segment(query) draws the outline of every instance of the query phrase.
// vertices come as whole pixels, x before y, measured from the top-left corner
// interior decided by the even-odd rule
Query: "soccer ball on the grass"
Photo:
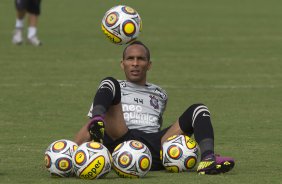
[[[67,177],[74,175],[73,171],[72,156],[74,151],[75,151],[78,146],[77,144],[69,140],[63,139],[54,142],[49,145],[45,152],[45,159],[44,157],[45,162],[45,166],[50,173],[52,175],[50,176]]]
[[[119,5],[112,8],[106,12],[102,20],[102,25],[101,23],[102,30],[107,37],[114,43],[119,45],[126,44],[133,41],[138,37],[139,33],[142,29],[142,23],[141,18],[137,12],[137,11],[132,8],[128,6],[123,5]]]
[[[195,140],[185,135],[175,135],[170,137],[163,143],[161,153],[161,158],[163,166],[165,167],[167,171],[172,172],[177,172],[188,171],[194,168],[194,167],[197,163],[198,155],[198,148],[197,144]]]
[[[141,142],[134,140],[130,140],[119,144],[114,150],[112,154],[113,160],[113,167],[115,171],[120,177],[127,178],[137,178],[144,177],[150,169],[151,167],[152,162],[152,158],[151,153],[147,146]]]
[[[106,147],[100,143],[96,142],[85,142],[79,146],[73,155],[73,159],[74,171],[77,176],[83,179],[96,179],[101,178],[107,174],[111,171],[112,158],[110,153]]]

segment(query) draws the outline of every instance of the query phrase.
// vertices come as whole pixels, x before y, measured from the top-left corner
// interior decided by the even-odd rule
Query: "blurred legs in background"
[[[13,34],[12,43],[17,45],[21,45],[22,44],[24,39],[23,39],[24,19],[26,15],[27,13],[28,15],[28,21],[27,38],[27,42],[32,45],[35,46],[39,46],[43,43],[38,39],[37,34],[37,30],[38,18],[40,14],[40,4],[41,0],[16,0],[15,3],[17,13],[16,14],[16,19],[15,28]]]

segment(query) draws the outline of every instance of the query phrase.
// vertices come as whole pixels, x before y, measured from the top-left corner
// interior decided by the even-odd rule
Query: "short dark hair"
[[[135,41],[134,41],[129,44],[124,48],[123,55],[123,59],[125,59],[125,53],[128,47],[134,45],[140,45],[144,47],[146,51],[146,56],[149,62],[150,60],[150,50],[148,48],[143,42],[137,40]]]

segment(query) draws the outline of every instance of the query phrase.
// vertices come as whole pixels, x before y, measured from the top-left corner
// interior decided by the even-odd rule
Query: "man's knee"
[[[194,124],[197,117],[202,116],[210,116],[210,113],[207,106],[201,103],[196,103],[198,104],[194,104],[188,107],[186,111],[179,117],[179,125],[181,129],[184,133],[191,134],[193,134]]]
[[[99,88],[106,88],[110,89],[113,95],[113,103],[111,104],[115,105],[118,104],[121,100],[121,91],[119,83],[115,78],[111,77],[107,77],[105,78],[104,78],[101,82],[99,86]]]

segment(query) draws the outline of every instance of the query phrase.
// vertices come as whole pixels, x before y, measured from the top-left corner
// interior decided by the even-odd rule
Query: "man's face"
[[[121,61],[121,68],[124,70],[127,81],[140,85],[145,85],[146,83],[146,75],[151,66],[151,62],[150,62],[147,57],[146,50],[142,45],[139,45],[135,44],[130,46],[126,49],[123,61]]]

